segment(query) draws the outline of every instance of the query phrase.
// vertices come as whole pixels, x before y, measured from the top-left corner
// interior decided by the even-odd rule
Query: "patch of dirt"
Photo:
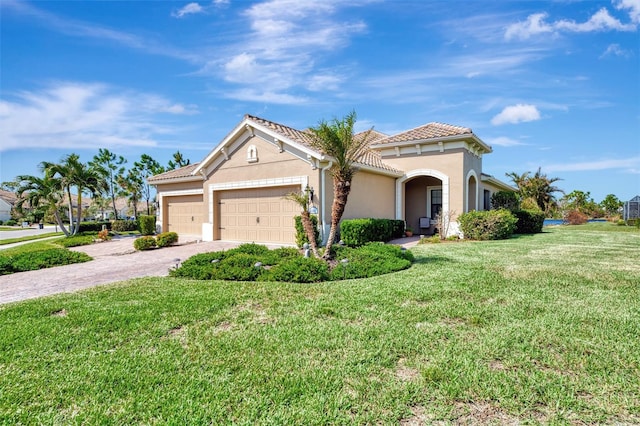
[[[417,369],[409,367],[405,365],[407,359],[403,358],[400,358],[395,372],[396,377],[402,381],[411,381],[419,377],[421,375]]]
[[[491,370],[500,371],[505,371],[509,369],[499,360],[491,360],[489,363],[489,367]]]
[[[186,328],[182,326],[176,326],[168,331],[166,336],[163,338],[169,338],[178,339],[181,345],[184,349],[187,349],[188,345],[187,344],[187,340],[185,335],[186,333]]]
[[[233,327],[232,323],[231,323],[227,321],[223,321],[223,322],[217,325],[214,330],[217,333],[230,331]]]
[[[455,418],[454,422],[457,424],[470,425],[486,425],[490,424],[501,425],[519,425],[523,422],[519,418],[506,413],[498,407],[492,405],[486,402],[457,402],[455,405],[454,414]]]
[[[67,317],[68,313],[65,308],[62,309],[51,313],[51,316],[56,317]]]
[[[464,319],[457,317],[453,317],[455,318],[442,318],[440,322],[440,324],[448,326],[453,327],[461,326],[466,324],[466,322]]]
[[[416,406],[410,407],[411,413],[412,411],[412,416],[408,418],[401,419],[399,424],[403,426],[420,426],[428,424],[434,424],[431,422],[427,423],[428,420],[431,420],[426,414],[423,406]]]

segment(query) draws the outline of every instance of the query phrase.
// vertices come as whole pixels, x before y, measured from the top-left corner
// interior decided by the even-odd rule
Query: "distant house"
[[[16,194],[12,192],[4,190],[0,190],[0,221],[4,222],[11,219],[11,212],[17,200]]]
[[[623,219],[625,220],[636,219],[640,218],[640,196],[636,196],[623,204]]]
[[[330,170],[334,159],[312,147],[310,133],[250,115],[246,116],[201,162],[151,177],[148,182],[157,188],[158,223],[162,230],[199,235],[204,240],[222,240],[276,243],[295,243],[294,217],[300,213],[300,207],[283,197],[288,193],[311,189],[311,210],[316,211],[323,241],[328,236],[333,198],[333,182]],[[491,194],[501,190],[514,191],[513,187],[483,172],[481,159],[493,149],[468,128],[439,123],[431,123],[394,135],[372,132],[370,145],[355,164],[357,168],[343,219],[370,217],[404,220],[417,233],[433,232],[436,216],[441,212],[452,214],[449,233],[458,232],[456,219],[459,214],[473,210],[489,210]]]

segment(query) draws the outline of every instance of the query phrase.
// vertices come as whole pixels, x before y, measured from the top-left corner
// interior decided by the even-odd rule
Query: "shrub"
[[[102,241],[107,241],[111,239],[111,236],[109,235],[109,231],[106,229],[103,230],[98,232],[97,237]]]
[[[5,225],[8,226],[14,226],[18,223],[13,219],[10,219],[6,221]]]
[[[616,225],[619,226],[626,226],[626,224],[625,220],[621,219],[619,219],[618,221],[617,219]]]
[[[112,223],[111,230],[115,232],[130,232],[138,230],[138,221],[128,220],[114,220]]]
[[[587,223],[589,217],[585,214],[576,209],[577,210],[573,210],[569,211],[566,215],[565,220],[569,225],[578,225]]]
[[[491,199],[491,207],[494,209],[500,209],[515,210],[519,208],[519,202],[518,197],[516,193],[512,191],[499,191],[492,194]]]
[[[511,213],[518,219],[514,233],[519,234],[533,234],[542,232],[545,216],[543,212],[538,210],[516,210]]]
[[[422,237],[418,242],[418,244],[425,244],[440,243],[441,241],[440,237],[438,235],[434,235],[430,237]]]
[[[300,215],[295,216],[296,242],[297,248],[302,248],[305,243],[309,243],[309,240],[304,230],[302,223],[302,219]],[[316,240],[320,245],[320,233],[318,227],[318,219],[316,215],[310,215],[310,216],[314,230]]]
[[[340,232],[343,242],[347,245],[353,247],[358,247],[370,242],[379,241],[385,242],[390,240],[396,236],[401,236],[404,231],[404,225],[403,221],[399,221],[386,219],[363,218],[365,219],[357,219],[343,220],[340,225]]]
[[[266,273],[261,278],[261,280],[272,281],[307,283],[326,281],[329,276],[328,266],[324,261],[314,258],[307,258],[300,256],[289,258],[274,266]]]
[[[483,211],[473,211],[460,215],[458,219],[465,238],[476,240],[492,240],[509,238],[513,234],[518,219],[510,212],[504,209]]]
[[[4,225],[4,221],[0,220],[0,226]]]
[[[260,275],[265,272],[264,268],[255,264],[262,263],[260,256],[244,253],[234,253],[226,256],[219,262],[212,265],[212,279],[239,281],[256,281]]]
[[[180,267],[169,271],[169,276],[182,277],[203,280],[211,280],[217,265],[211,262],[218,262],[225,257],[227,252],[223,251],[218,252],[202,253],[193,256],[183,262]]]
[[[364,278],[376,276],[409,268],[414,260],[413,254],[407,250],[402,250],[399,246],[386,244],[379,242],[373,242],[357,248],[345,247],[340,247],[336,249],[336,257],[339,261],[335,268],[331,271],[330,276],[331,280],[336,280],[356,278]],[[347,263],[342,262],[343,259],[348,259]]]
[[[93,244],[96,234],[94,233],[85,233],[80,235],[70,236],[57,240],[56,243],[66,248]]]
[[[158,247],[164,247],[169,246],[178,242],[178,234],[175,232],[167,232],[159,234],[156,237],[156,242]]]
[[[143,236],[147,236],[155,234],[156,228],[156,215],[142,215],[138,217],[139,229]]]
[[[135,249],[140,251],[144,250],[148,250],[156,247],[157,245],[155,238],[151,236],[143,236],[134,240],[134,247]]]
[[[98,222],[81,222],[79,228],[79,233],[92,232],[96,233],[102,230],[104,226],[106,230],[111,230],[111,222],[105,221]]]
[[[70,251],[63,248],[52,248],[50,249],[22,253],[12,256],[0,256],[0,274],[7,274],[32,270],[36,270],[46,268],[57,266],[85,262],[93,259],[84,253]]]

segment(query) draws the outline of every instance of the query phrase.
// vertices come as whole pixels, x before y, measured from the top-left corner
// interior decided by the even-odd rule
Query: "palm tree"
[[[352,179],[357,170],[353,165],[363,154],[368,146],[371,129],[363,134],[362,137],[354,138],[353,127],[356,120],[356,114],[353,110],[341,120],[334,118],[330,123],[324,120],[320,121],[317,127],[310,128],[312,136],[312,146],[332,158],[333,164],[330,170],[333,178],[334,197],[331,214],[331,226],[323,258],[327,259],[331,258],[331,248],[334,242],[339,223],[343,215],[351,188]]]
[[[309,241],[309,245],[314,256],[319,258],[319,254],[317,248],[317,243],[312,220],[308,210],[309,202],[309,189],[308,185],[304,192],[293,192],[286,195],[285,199],[296,202],[302,208],[301,217],[302,226]]]
[[[561,189],[552,184],[562,179],[558,178],[551,178],[541,172],[540,166],[532,177],[528,171],[520,175],[514,172],[505,174],[510,177],[514,184],[518,187],[518,191],[521,201],[529,200],[537,205],[540,210],[548,214],[558,205],[554,195],[555,192],[564,193]]]
[[[64,158],[62,163],[58,164],[46,162],[42,162],[43,169],[54,176],[58,176],[68,202],[68,208],[70,223],[70,235],[76,235],[79,231],[79,227],[82,215],[82,194],[87,192],[93,195],[106,191],[106,182],[100,171],[81,162],[78,155],[74,153]],[[73,218],[73,211],[72,188],[76,190],[76,202],[77,204],[75,225]]]
[[[22,210],[26,202],[32,208],[43,207],[49,212],[53,214],[63,233],[68,236],[69,232],[64,225],[58,209],[63,195],[61,184],[59,179],[55,178],[51,172],[44,170],[44,176],[40,177],[29,175],[20,175],[16,177],[17,186],[16,191],[18,199],[16,203],[16,208]]]
[[[135,169],[131,169],[127,174],[119,178],[118,183],[121,188],[120,194],[127,197],[130,205],[132,206],[134,213],[134,217],[138,217],[138,204],[142,197],[142,190],[144,183],[141,178],[137,173]]]

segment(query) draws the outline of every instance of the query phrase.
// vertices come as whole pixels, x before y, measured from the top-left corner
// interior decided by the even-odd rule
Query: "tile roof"
[[[15,193],[8,191],[4,190],[0,190],[0,197],[8,203],[12,205],[14,205],[17,200],[17,196]]]
[[[177,169],[171,170],[166,172],[149,178],[148,180],[150,183],[153,182],[164,180],[176,179],[181,178],[188,177],[192,176],[192,173],[200,163],[195,163]]]
[[[471,129],[464,127],[435,122],[432,122],[427,124],[386,138],[375,142],[376,145],[380,145],[406,142],[417,141],[469,134],[473,134]]]

